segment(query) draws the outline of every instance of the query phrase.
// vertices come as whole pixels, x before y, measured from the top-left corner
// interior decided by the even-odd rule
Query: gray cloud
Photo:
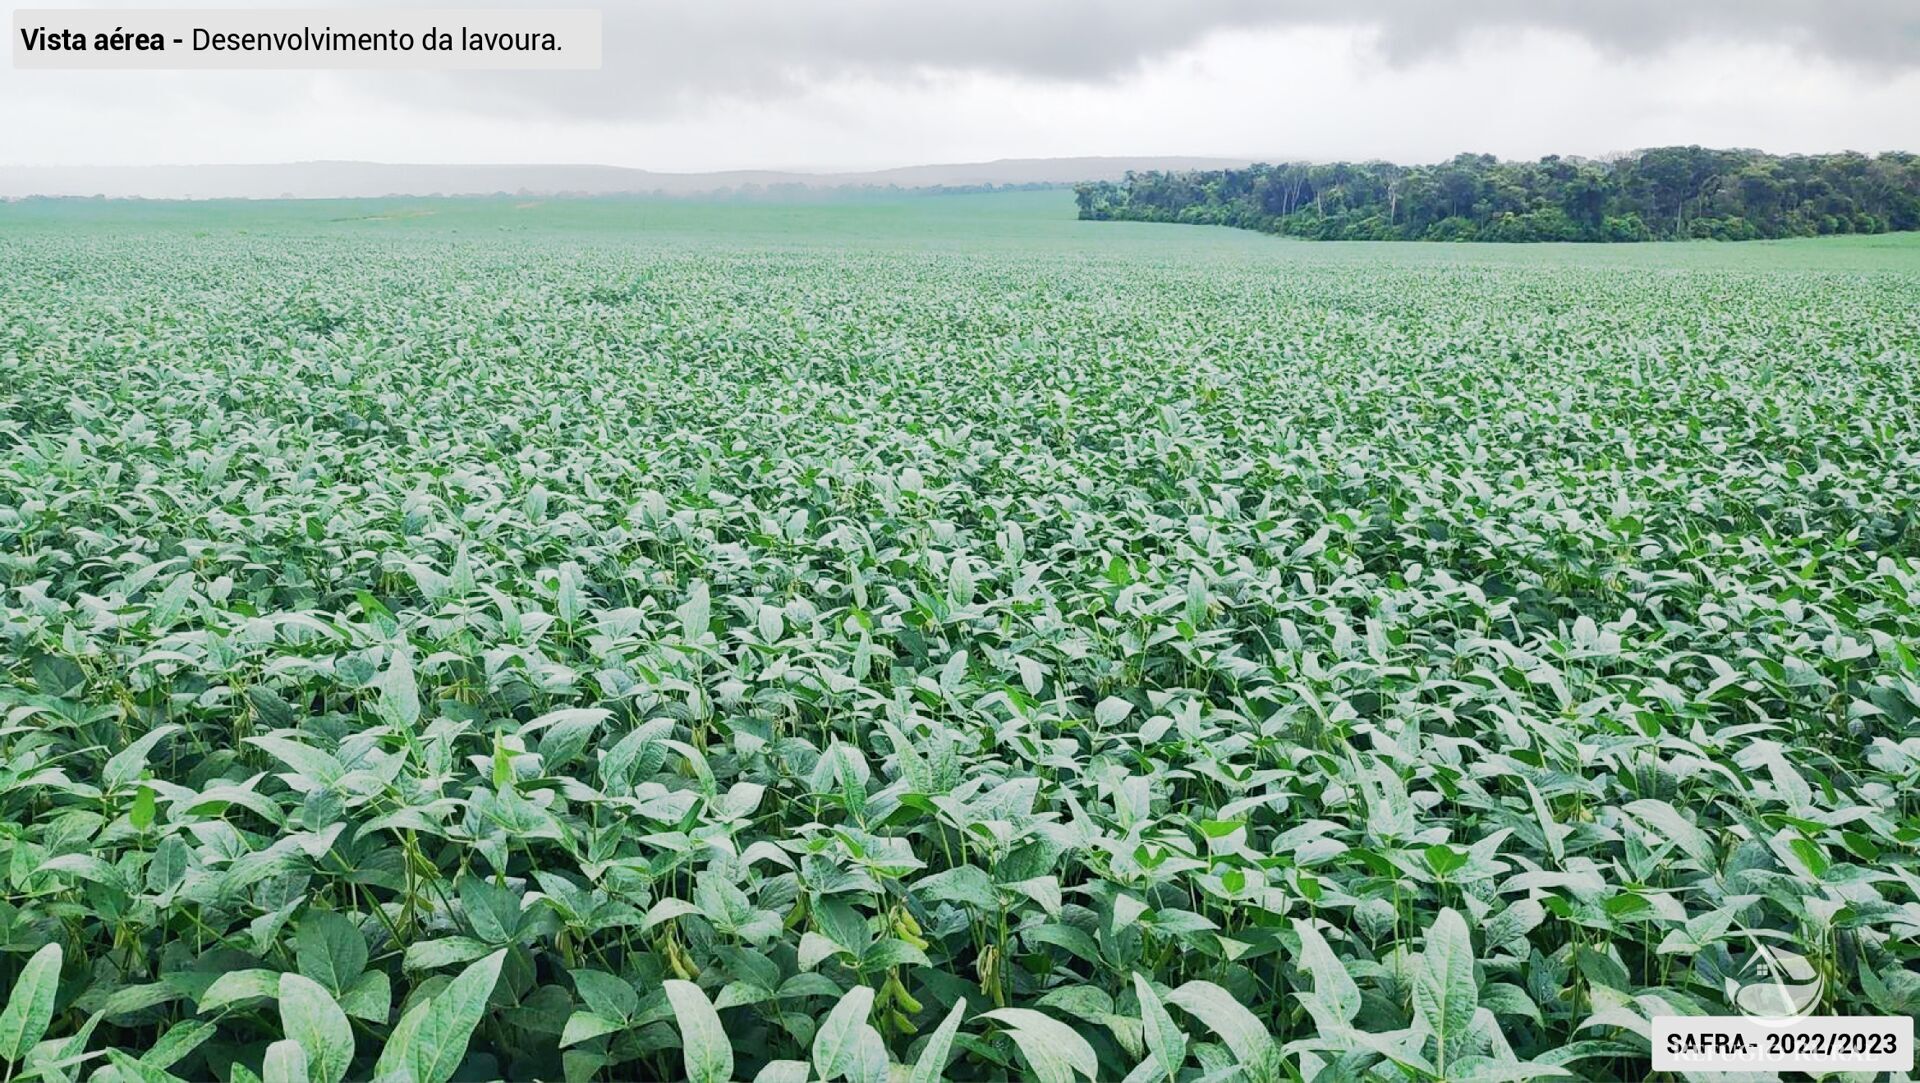
[[[868,76],[900,81],[959,71],[1095,84],[1119,79],[1212,33],[1260,28],[1354,26],[1375,30],[1384,61],[1401,65],[1446,56],[1471,34],[1537,28],[1569,32],[1620,58],[1660,55],[1702,44],[1776,43],[1876,75],[1920,67],[1920,0],[1348,0],[1335,4],[1297,0],[973,0],[962,4],[904,0],[703,0],[697,3],[604,2],[604,70],[586,73],[522,73],[511,78],[442,75],[411,78],[410,92],[489,112],[511,111],[610,118],[661,117],[716,98],[772,101],[825,77]]]
[[[46,165],[285,161],[327,158],[409,162],[597,162],[662,170],[788,167],[847,169],[1012,157],[1157,153],[1433,160],[1466,148],[1525,158],[1547,153],[1595,154],[1682,141],[1794,151],[1910,148],[1920,143],[1920,0],[1124,0],[557,0],[605,7],[606,68],[595,73],[165,72],[41,72],[0,67],[9,124],[0,162]],[[1285,27],[1347,29],[1335,34],[1248,33]],[[117,0],[135,6],[173,6],[179,0]],[[462,4],[528,5],[528,0],[461,0]],[[254,0],[310,8],[315,0]],[[79,7],[99,0],[36,0]]]
[[[1470,0],[1445,6],[1410,2],[1370,4],[1383,31],[1382,44],[1396,56],[1412,57],[1453,46],[1466,31],[1488,28],[1530,26],[1568,31],[1612,53],[1633,56],[1658,54],[1703,43],[1778,43],[1833,60],[1876,70],[1893,70],[1920,66],[1920,4],[1905,0],[1539,0]]]

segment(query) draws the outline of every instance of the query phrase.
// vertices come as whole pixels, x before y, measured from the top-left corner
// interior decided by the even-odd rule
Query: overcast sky
[[[0,164],[35,165],[267,162],[322,158],[445,163],[600,163],[666,170],[766,167],[855,169],[1013,157],[1164,154],[1431,161],[1465,149],[1511,157],[1604,153],[1678,142],[1780,151],[1920,149],[1920,0],[977,0],[609,0],[602,71],[459,74],[340,72],[101,72],[0,70]],[[167,6],[123,0],[84,5],[32,0],[34,6]]]

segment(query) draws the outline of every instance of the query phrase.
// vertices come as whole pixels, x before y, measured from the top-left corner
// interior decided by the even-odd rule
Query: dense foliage
[[[1643,1078],[1650,1014],[1745,1011],[1760,947],[1817,1011],[1912,1012],[1920,1007],[1920,271],[1688,270],[1630,263],[1365,261],[1284,264],[1226,245],[1220,258],[824,246],[583,247],[577,240],[178,233],[143,240],[90,232],[0,237],[0,1057],[11,1080],[888,1079],[1165,1080]]]
[[[1130,174],[1123,183],[1085,183],[1076,188],[1082,218],[1220,224],[1324,240],[1633,241],[1656,239],[1740,240],[1920,229],[1920,156],[1905,153],[1774,156],[1745,150],[1712,150],[1695,146],[1658,148],[1606,163],[1550,156],[1537,162],[1505,162],[1488,155],[1462,154],[1440,165],[1405,167],[1382,162],[1256,165],[1243,170]]]

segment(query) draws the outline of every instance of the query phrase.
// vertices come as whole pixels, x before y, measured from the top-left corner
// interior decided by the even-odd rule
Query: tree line
[[[1688,146],[1650,149],[1608,162],[1553,156],[1530,162],[1502,161],[1491,155],[1462,154],[1437,165],[1405,166],[1382,162],[1254,164],[1244,169],[1183,172],[1129,172],[1123,181],[1076,185],[1081,219],[1219,224],[1325,240],[1608,241],[1691,239],[1739,240],[1920,229],[1920,155],[1905,153],[1776,156],[1750,150],[1719,150]]]

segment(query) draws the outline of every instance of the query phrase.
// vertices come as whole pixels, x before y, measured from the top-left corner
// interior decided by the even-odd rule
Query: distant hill
[[[1076,183],[1119,180],[1129,171],[1178,171],[1235,168],[1249,164],[1251,159],[1180,157],[1075,157],[909,166],[875,171],[817,173],[765,170],[676,173],[596,165],[434,165],[331,161],[246,165],[82,166],[0,166],[0,198],[48,196],[173,199],[256,198],[353,198],[391,196],[521,194],[538,196],[640,194],[691,196],[758,191],[962,187]]]

